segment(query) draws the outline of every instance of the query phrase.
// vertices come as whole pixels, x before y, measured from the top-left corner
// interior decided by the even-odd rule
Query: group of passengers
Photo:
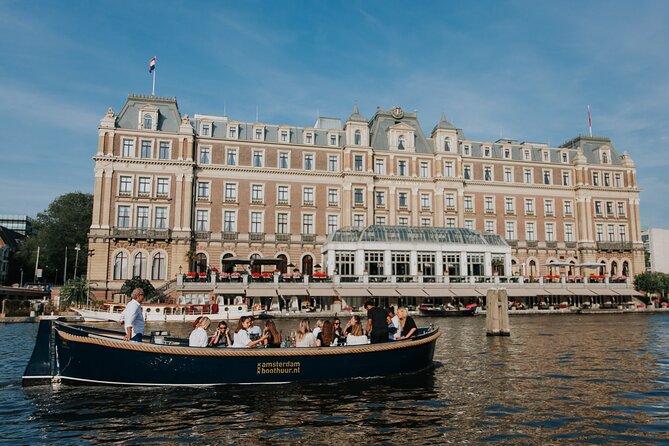
[[[288,339],[283,339],[273,320],[265,320],[264,329],[255,324],[254,316],[244,316],[239,319],[236,329],[231,333],[226,321],[219,322],[215,333],[210,337],[207,332],[212,321],[207,317],[200,317],[193,324],[194,329],[189,337],[189,347],[217,347],[250,348],[258,347],[273,348],[284,346],[307,347],[323,347],[332,346],[373,344],[410,338],[416,334],[417,326],[405,308],[399,308],[396,313],[393,308],[387,309],[377,308],[371,300],[364,304],[368,312],[366,328],[364,330],[360,315],[353,315],[343,328],[338,317],[333,320],[318,320],[314,329],[312,330],[308,319],[301,319],[296,333]]]

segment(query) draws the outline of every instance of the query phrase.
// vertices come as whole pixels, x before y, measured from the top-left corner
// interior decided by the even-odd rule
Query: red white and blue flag
[[[155,70],[156,64],[156,58],[155,56],[150,60],[149,65],[149,73],[151,73]]]

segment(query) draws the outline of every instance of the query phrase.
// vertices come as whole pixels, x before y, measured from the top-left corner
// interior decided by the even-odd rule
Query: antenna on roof
[[[227,103],[224,99],[224,106],[223,115],[226,116],[227,116]]]
[[[254,122],[258,123],[259,121],[259,107],[257,104],[256,109],[256,121]]]

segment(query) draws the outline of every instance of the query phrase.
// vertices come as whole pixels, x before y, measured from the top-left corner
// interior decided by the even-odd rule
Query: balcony
[[[237,198],[238,197],[225,197],[224,201],[225,203],[236,204],[238,203]]]
[[[211,236],[211,232],[207,231],[200,230],[196,230],[194,233],[195,239],[198,240],[209,240]]]
[[[557,247],[557,241],[546,241],[546,248],[556,249]]]
[[[518,246],[518,240],[511,240],[507,239],[506,241],[509,246],[515,248]]]
[[[261,198],[254,198],[251,200],[251,204],[256,205],[262,205],[264,204],[264,200]]]
[[[252,241],[264,241],[265,239],[265,233],[257,232],[250,232],[249,235],[249,240]]]
[[[314,206],[314,201],[312,200],[307,200],[303,201],[303,206]]]
[[[456,209],[456,207],[454,206],[448,206],[447,204],[446,209],[446,211],[455,211]]]
[[[169,198],[169,193],[165,192],[159,192],[157,193],[156,194],[156,198],[161,198],[166,199],[164,198]]]
[[[632,242],[597,242],[597,249],[600,251],[632,251],[633,246]]]
[[[376,203],[375,206],[376,209],[385,209],[386,207],[385,203]]]
[[[301,239],[303,243],[314,243],[316,240],[316,235],[314,234],[301,234]]]
[[[121,197],[130,197],[131,195],[131,191],[119,191],[118,196]]]
[[[485,214],[491,215],[489,214],[495,214],[495,210],[493,209],[485,209]]]
[[[538,241],[534,240],[530,240],[526,241],[526,246],[529,248],[537,248],[538,246]]]
[[[399,210],[404,210],[404,211],[408,210],[408,205],[404,204],[400,204],[399,206]]]
[[[275,238],[276,242],[290,242],[291,238],[291,234],[281,233],[277,233],[276,235],[275,233]]]
[[[421,207],[421,211],[431,211],[431,206],[429,205],[422,205]]]
[[[209,200],[209,196],[197,196],[197,201],[204,202],[208,202]]]
[[[222,231],[221,236],[223,241],[237,241],[239,233],[234,231]]]
[[[573,241],[566,241],[565,244],[565,248],[570,249],[574,249],[577,247],[577,243]]]
[[[278,199],[277,201],[277,205],[289,205],[289,200],[285,199]]]
[[[466,208],[465,207],[464,212],[469,214],[474,213],[474,209],[472,208]]]
[[[131,227],[133,228],[124,228],[112,227],[112,237],[116,239],[122,239],[135,240],[140,239],[152,241],[153,240],[167,240],[171,239],[171,230],[167,229],[143,228]]]

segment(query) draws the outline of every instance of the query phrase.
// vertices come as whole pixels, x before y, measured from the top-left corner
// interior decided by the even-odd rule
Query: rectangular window
[[[122,195],[127,195],[131,194],[132,190],[132,177],[128,176],[120,176],[119,185],[119,194]]]
[[[419,176],[425,178],[429,176],[429,167],[428,162],[424,161],[421,161],[420,163]]]
[[[169,159],[170,157],[170,144],[169,142],[161,141],[159,144],[159,159]]]
[[[523,155],[524,160],[530,160],[531,156],[529,155],[531,155],[529,150],[524,150]]]
[[[562,185],[565,186],[569,186],[570,184],[570,173],[568,172],[564,172],[563,170],[562,175]]]
[[[375,202],[377,207],[385,207],[385,192],[383,191],[376,191],[375,194]]]
[[[337,215],[328,215],[327,222],[327,233],[330,234],[334,232],[338,229],[339,224],[338,226],[339,216]]]
[[[431,218],[427,217],[421,217],[421,226],[424,227],[432,227]]]
[[[533,182],[532,173],[532,169],[526,169],[528,168],[524,169],[524,182],[527,184],[532,184]]]
[[[430,208],[430,198],[429,194],[421,194],[420,196],[420,200],[421,210],[429,210]]]
[[[364,221],[365,217],[364,214],[354,214],[353,217],[353,226],[356,227],[362,227],[365,225]]]
[[[526,225],[526,240],[529,241],[534,241],[536,240],[535,227],[535,223],[533,222],[526,222],[525,227]]]
[[[251,212],[250,232],[255,234],[264,232],[263,229],[263,225],[262,212]]]
[[[543,173],[543,183],[546,185],[550,185],[551,183],[551,171],[547,170],[544,170]]]
[[[304,157],[304,170],[309,171],[313,170],[314,168],[314,155],[312,154],[305,154]]]
[[[263,203],[264,199],[264,193],[263,186],[258,184],[253,184],[251,187],[251,195],[252,203],[256,204],[260,204]]]
[[[227,149],[227,165],[232,166],[236,166],[237,164],[237,150],[235,149]]]
[[[494,201],[493,197],[487,196],[485,198],[484,196],[485,211],[486,213],[490,213],[494,212]]]
[[[608,241],[611,242],[615,241],[615,230],[614,225],[607,225],[607,227]]]
[[[470,165],[464,165],[463,168],[463,173],[464,179],[468,180],[471,179],[471,171],[472,169]]]
[[[533,215],[534,213],[534,199],[525,198],[525,213],[529,215]]]
[[[209,230],[209,210],[196,210],[196,231],[204,232]]]
[[[158,178],[157,181],[157,196],[161,196],[165,197],[169,195],[169,178]]]
[[[447,217],[446,222],[446,227],[449,228],[455,228],[456,226],[456,219],[453,217]]]
[[[463,155],[468,156],[470,155],[470,146],[466,144],[466,145],[463,146]]]
[[[226,183],[225,186],[225,201],[232,202],[236,202],[237,198],[237,185],[234,183]]]
[[[626,231],[626,226],[624,225],[619,225],[619,239],[621,242],[625,242],[627,240]]]
[[[618,217],[624,217],[625,215],[625,213],[624,202],[617,202],[617,213]]]
[[[485,232],[489,233],[493,233],[495,232],[494,225],[495,227],[495,222],[491,220],[486,220],[484,226],[484,228]]]
[[[554,241],[554,224],[552,223],[546,223],[545,225],[546,241]]]
[[[399,217],[398,222],[399,225],[402,226],[408,226],[409,224],[409,218],[407,217]]]
[[[595,201],[594,203],[595,209],[595,213],[597,216],[601,216],[602,214],[602,205],[601,201]]]
[[[311,214],[305,214],[304,216],[303,214],[302,229],[302,234],[313,234],[314,232],[314,216]]]
[[[563,207],[564,215],[567,216],[571,216],[572,214],[572,202],[569,200],[565,200],[563,203]]]
[[[453,163],[452,161],[446,161],[444,164],[444,176],[447,177],[452,177],[454,176],[454,172]]]
[[[309,132],[305,134],[305,143],[308,144],[312,144],[313,142],[313,134],[310,132]]]
[[[375,173],[379,175],[385,175],[386,172],[385,167],[385,160],[381,159],[376,159],[375,162]]]
[[[553,200],[545,199],[544,202],[544,212],[546,216],[552,216],[553,214]]]
[[[607,201],[606,204],[606,210],[607,216],[613,216],[613,202]]]
[[[464,210],[467,211],[473,211],[473,200],[472,196],[467,195],[465,196],[464,197]]]
[[[230,139],[237,139],[237,126],[235,125],[231,125],[228,130],[228,134]]]
[[[398,175],[401,176],[407,176],[407,163],[405,160],[401,160],[399,161],[398,162]]]
[[[258,167],[263,167],[263,152],[261,151],[253,151],[253,167],[260,168]]]
[[[197,195],[199,199],[208,199],[209,197],[209,182],[198,181],[198,193]]]
[[[354,191],[354,205],[357,206],[363,206],[364,204],[364,190],[361,188],[355,188]]]
[[[130,225],[130,206],[118,206],[117,225],[120,228],[128,228]]]
[[[225,210],[224,213],[224,219],[223,232],[237,232],[236,217],[236,211]]]
[[[141,142],[141,148],[140,157],[146,159],[147,159],[151,158],[151,150],[152,146],[151,141],[143,140]]]
[[[154,210],[154,227],[157,229],[167,229],[167,208],[163,207],[156,207]]]
[[[375,224],[378,225],[385,225],[386,223],[386,217],[384,216],[376,216],[376,219]]]
[[[408,206],[408,194],[405,192],[399,192],[398,196],[399,202],[399,207],[402,208],[407,208]]]
[[[286,185],[280,185],[278,186],[277,195],[277,200],[278,204],[288,204],[289,202],[289,187]]]
[[[258,128],[256,129],[255,130],[255,140],[259,141],[263,140],[263,129],[259,128]]]
[[[603,225],[601,224],[596,224],[596,241],[599,242],[603,241]]]
[[[599,173],[597,172],[593,172],[592,175],[592,185],[595,186],[599,186]]]
[[[202,127],[202,135],[205,136],[209,136],[210,129],[210,125],[208,124],[203,124]]]
[[[289,167],[289,154],[286,152],[280,152],[279,155],[279,168],[284,169],[288,169]]]
[[[620,188],[622,187],[622,183],[621,174],[619,173],[615,173],[614,176],[614,183],[615,187]]]
[[[208,147],[200,147],[200,154],[199,163],[202,164],[209,164],[210,162],[210,148]]]
[[[149,195],[151,192],[151,178],[147,177],[139,177],[138,184],[138,193],[144,195]]]
[[[362,172],[364,169],[363,160],[363,156],[361,155],[355,155],[354,158],[354,170],[357,172]]]
[[[515,210],[514,202],[514,198],[510,197],[505,197],[505,212],[508,213],[513,213]]]
[[[504,158],[506,159],[510,159],[511,157],[511,149],[509,148],[505,148],[504,151]]]
[[[136,223],[136,227],[140,229],[144,229],[148,228],[149,224],[149,207],[142,206],[138,206],[136,210],[137,210]]]
[[[337,206],[339,205],[338,194],[338,190],[336,189],[328,189],[328,205],[331,206]]]
[[[568,163],[568,154],[566,152],[562,152],[561,155],[561,160],[564,164]]]
[[[445,195],[445,202],[446,210],[455,210],[455,198],[454,194],[449,193]]]
[[[330,155],[328,159],[328,171],[332,172],[336,172],[339,170],[338,165],[338,157],[335,155]]]
[[[608,172],[603,174],[605,175],[603,176],[604,180],[604,186],[606,187],[610,187],[610,175]]]
[[[337,135],[333,134],[331,134],[330,137],[330,145],[336,146],[337,144]]]
[[[504,181],[508,183],[509,183],[513,182],[512,169],[511,167],[505,167],[504,170]]]
[[[466,229],[473,230],[475,229],[474,220],[468,219],[464,221],[464,228]]]
[[[288,234],[288,213],[281,213],[277,214],[277,233],[280,234]]]
[[[314,191],[313,187],[305,187],[303,190],[303,205],[313,205],[314,203]]]
[[[573,224],[569,223],[568,223],[566,224],[565,225],[565,241],[567,242],[571,242],[574,240],[573,233]]]
[[[288,140],[288,131],[284,130],[282,130],[280,134],[280,138],[281,142],[287,142]]]
[[[485,166],[484,169],[484,180],[487,181],[491,181],[493,180],[492,167],[488,166]]]
[[[131,139],[123,139],[122,153],[122,157],[134,157],[134,141]]]
[[[505,222],[505,238],[508,240],[516,240],[515,222]]]

